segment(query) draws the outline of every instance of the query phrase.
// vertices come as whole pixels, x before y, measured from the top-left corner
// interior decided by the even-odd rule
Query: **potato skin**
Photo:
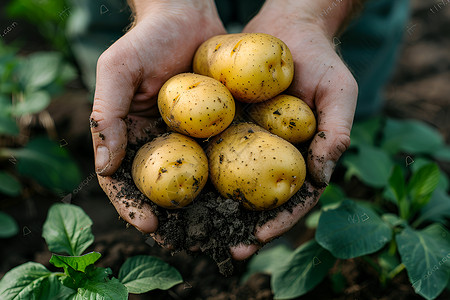
[[[138,189],[152,201],[158,205],[170,209],[183,207],[191,203],[196,196],[200,193],[206,183],[208,176],[208,162],[204,150],[193,139],[177,133],[168,133],[156,138],[139,149],[134,159],[132,166],[132,177]]]
[[[259,33],[241,33],[239,34],[232,34],[215,36],[206,41],[198,48],[193,60],[193,69],[195,73],[206,75],[215,78],[224,84],[231,92],[236,100],[249,103],[265,101],[279,94],[283,91],[288,88],[292,81],[294,73],[294,66],[292,56],[290,51],[286,44],[277,38],[267,34]]]
[[[279,136],[292,143],[299,143],[304,142],[312,138],[316,131],[316,119],[310,107],[303,101],[296,97],[288,95],[278,95],[270,100],[252,105],[248,110],[248,112],[252,120],[270,132]]]
[[[206,76],[190,73],[183,73],[170,78],[161,88],[158,95],[158,105],[160,113],[167,125],[173,130],[197,138],[207,138],[218,134],[227,128],[231,123],[235,114],[235,103],[231,94],[225,86],[215,79]]]
[[[213,139],[207,149],[207,154],[209,162],[210,179],[218,191],[224,196],[241,202],[245,208],[252,210],[268,210],[279,206],[284,203],[299,190],[303,183],[306,175],[306,168],[304,160],[300,152],[293,145],[281,138],[268,132],[257,125],[248,123],[241,123],[236,125],[232,125],[225,131]]]

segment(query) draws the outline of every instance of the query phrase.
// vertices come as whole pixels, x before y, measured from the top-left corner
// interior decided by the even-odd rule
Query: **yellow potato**
[[[236,125],[232,125],[225,131],[213,139],[208,147],[207,152],[211,181],[219,192],[225,197],[231,198],[241,202],[245,208],[253,210],[266,210],[274,208],[283,204],[301,188],[306,175],[306,168],[304,160],[300,152],[293,145],[281,138],[268,132],[257,125],[248,123],[241,123]]]
[[[303,101],[296,97],[288,95],[279,95],[265,102],[252,105],[248,110],[249,115],[256,123],[272,133],[275,134],[292,143],[300,143],[309,140],[315,134],[316,128],[316,120],[314,114],[308,105]]]
[[[269,99],[279,94],[283,91],[288,88],[292,81],[294,72],[294,66],[291,53],[287,46],[279,39],[270,35],[261,33],[241,33],[215,36],[205,42],[198,48],[194,57],[193,66],[194,72],[212,77],[223,83],[231,92],[236,99],[245,102],[261,102]]]
[[[170,78],[161,88],[158,95],[158,105],[160,113],[167,125],[173,130],[197,138],[207,138],[218,134],[227,128],[231,123],[235,114],[235,105],[233,97],[226,87],[218,81],[212,78],[206,76],[190,73],[183,73]]]
[[[132,166],[132,177],[138,189],[152,201],[158,205],[169,209],[183,207],[191,203],[196,196],[200,193],[206,183],[208,176],[208,163],[207,158],[202,148],[193,139],[177,133],[168,133],[156,138],[139,149],[134,159]]]

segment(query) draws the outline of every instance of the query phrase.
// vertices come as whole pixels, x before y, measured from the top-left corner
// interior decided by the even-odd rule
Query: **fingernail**
[[[332,174],[334,170],[336,164],[334,161],[330,160],[328,160],[325,164],[324,168],[323,169],[323,174],[324,182],[327,184],[329,184],[331,177]]]
[[[108,148],[105,146],[98,146],[96,152],[95,163],[96,169],[96,173],[99,174],[105,170],[109,163],[110,158],[110,154]]]

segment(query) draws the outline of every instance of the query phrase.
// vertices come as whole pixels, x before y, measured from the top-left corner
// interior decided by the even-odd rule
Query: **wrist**
[[[166,12],[183,16],[192,17],[192,14],[203,17],[219,18],[215,5],[214,0],[128,0],[128,3],[133,13],[135,24],[146,18],[147,16]]]
[[[290,1],[282,0],[267,0],[260,12],[271,14],[277,14],[281,18],[292,21],[293,20],[301,24],[309,23],[320,28],[327,37],[331,39],[342,31],[354,15],[356,15],[362,6],[363,0],[317,0],[313,1],[303,0],[294,0]]]

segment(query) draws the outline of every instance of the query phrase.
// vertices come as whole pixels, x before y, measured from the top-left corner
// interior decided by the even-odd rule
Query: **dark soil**
[[[285,210],[292,211],[292,207],[302,202],[308,197],[314,196],[304,186],[287,202],[277,208],[266,211],[251,211],[243,208],[240,203],[231,199],[226,199],[219,194],[209,181],[205,187],[191,204],[181,209],[166,209],[154,204],[137,189],[131,177],[131,168],[136,151],[149,140],[142,140],[135,144],[128,145],[127,152],[118,171],[112,177],[125,184],[116,196],[120,198],[135,199],[136,204],[145,201],[149,202],[153,211],[158,218],[159,226],[156,232],[162,239],[165,245],[169,245],[174,253],[190,249],[196,247],[214,259],[221,273],[226,276],[232,275],[235,263],[232,259],[229,251],[230,247],[240,244],[259,244],[254,235],[255,227],[275,218],[278,212]]]

